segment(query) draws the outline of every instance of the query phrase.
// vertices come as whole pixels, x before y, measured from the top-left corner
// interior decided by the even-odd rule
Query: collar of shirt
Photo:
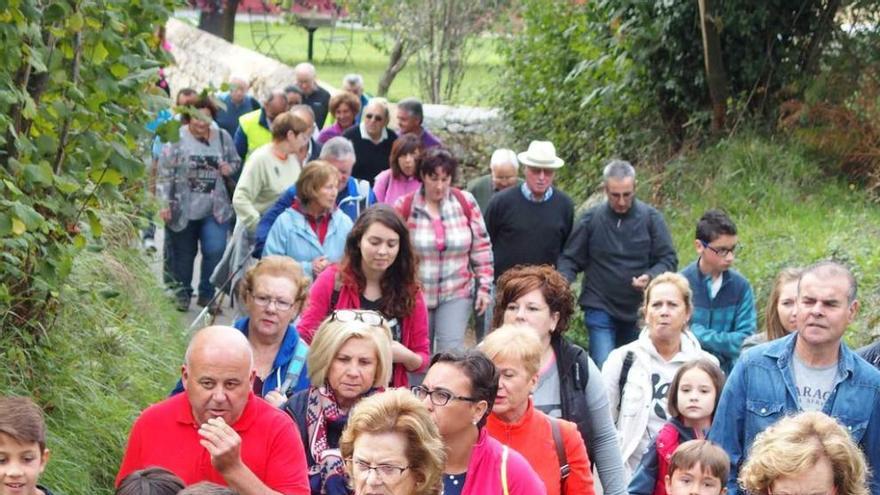
[[[379,140],[375,142],[369,134],[368,134],[364,120],[362,119],[359,125],[360,134],[362,139],[368,140],[374,143],[374,144],[378,144],[388,139],[388,135],[387,130],[384,126],[382,129],[382,132]]]
[[[528,201],[533,202],[539,203],[548,201],[553,195],[553,190],[552,186],[548,188],[544,195],[541,199],[536,198],[535,196],[529,188],[526,182],[523,182],[520,188],[521,192]]]

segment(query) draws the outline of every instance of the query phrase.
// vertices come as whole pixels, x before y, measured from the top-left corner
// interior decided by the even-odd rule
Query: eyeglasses
[[[345,323],[356,321],[360,321],[368,325],[375,326],[388,326],[388,323],[382,315],[372,310],[355,310],[346,309],[342,310],[337,310],[331,313],[330,320]]]
[[[286,301],[269,297],[270,296],[257,295],[252,292],[250,292],[254,302],[260,307],[267,307],[274,302],[276,309],[280,311],[287,311],[293,307],[293,303]]]
[[[452,400],[457,400],[471,402],[479,402],[475,398],[463,396],[457,396],[448,391],[441,389],[437,389],[431,390],[423,386],[414,386],[410,389],[417,399],[422,400],[426,397],[430,397],[432,403],[436,406],[445,406]]]
[[[717,248],[710,246],[706,241],[700,240],[703,247],[708,249],[713,252],[717,255],[723,258],[731,254],[737,255],[735,254],[741,250],[741,248],[739,245],[735,245],[731,248]]]
[[[361,460],[354,460],[348,457],[345,461],[354,478],[364,479],[368,478],[371,471],[375,471],[378,477],[384,481],[391,483],[395,483],[410,466],[399,466],[388,464],[382,464],[374,466]]]
[[[370,113],[365,113],[364,118],[368,120],[373,120],[380,121],[384,120],[384,116],[377,114]]]

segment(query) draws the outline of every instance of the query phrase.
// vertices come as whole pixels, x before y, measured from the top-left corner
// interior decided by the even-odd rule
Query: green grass
[[[806,265],[822,259],[833,258],[847,262],[854,268],[859,285],[861,312],[846,338],[854,347],[868,343],[873,332],[880,331],[880,206],[856,187],[826,173],[823,164],[790,140],[748,136],[725,141],[670,163],[662,171],[641,173],[639,196],[660,208],[668,223],[678,252],[680,269],[695,261],[697,256],[693,244],[695,223],[707,208],[724,208],[737,224],[742,251],[738,252],[735,268],[750,280],[754,289],[761,323],[763,308],[776,273],[784,266]],[[579,317],[577,335],[583,342],[583,327]]]
[[[185,341],[179,314],[174,310],[139,251],[125,248],[109,248],[102,252],[83,252],[76,261],[70,282],[60,296],[60,312],[56,322],[36,344],[28,333],[0,335],[0,393],[32,396],[46,412],[49,433],[48,446],[53,455],[40,482],[57,493],[74,494],[112,494],[114,480],[132,422],[144,407],[165,397],[179,372]]]
[[[320,28],[314,34],[314,62],[320,79],[338,88],[344,75],[353,72],[363,75],[368,94],[374,94],[389,58],[370,44],[368,38],[377,36],[377,32],[359,29],[354,31],[351,62],[342,63],[346,51],[340,44],[331,45],[329,57],[325,59],[326,45],[321,41],[330,35],[330,28]],[[494,47],[494,38],[486,37],[477,40],[471,53],[459,92],[455,101],[445,103],[472,105],[489,105],[493,91],[497,91],[495,75],[500,68],[501,60]],[[299,26],[278,24],[270,27],[271,31],[283,34],[275,47],[283,62],[292,65],[307,60],[307,31]],[[423,97],[418,86],[416,62],[413,57],[403,71],[398,74],[390,88],[388,96],[393,102],[411,96]],[[235,28],[235,44],[254,49],[249,23],[238,22]],[[348,29],[338,29],[336,35],[349,33]]]

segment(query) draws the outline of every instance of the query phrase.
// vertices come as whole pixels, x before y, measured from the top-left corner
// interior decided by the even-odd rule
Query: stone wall
[[[166,25],[166,36],[172,47],[171,53],[176,63],[165,71],[173,94],[182,87],[191,87],[198,90],[210,86],[218,87],[233,74],[241,76],[250,80],[253,94],[259,96],[274,88],[286,86],[294,82],[293,68],[249,49],[231,44],[220,38],[200,30],[185,21],[171,18]],[[462,162],[462,183],[475,176],[487,173],[489,159],[494,149],[501,147],[511,147],[515,144],[508,126],[504,122],[500,110],[474,107],[455,107],[440,105],[425,105],[425,126],[443,140],[446,145]],[[333,94],[339,90],[319,80],[320,85]],[[392,104],[392,123],[395,109]]]

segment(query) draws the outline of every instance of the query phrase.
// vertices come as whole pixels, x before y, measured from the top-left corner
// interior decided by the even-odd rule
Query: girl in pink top
[[[422,152],[422,143],[420,138],[413,134],[403,134],[393,144],[389,160],[390,168],[381,172],[376,176],[373,189],[378,202],[393,205],[397,199],[418,190],[421,185],[417,172],[417,164]]]

